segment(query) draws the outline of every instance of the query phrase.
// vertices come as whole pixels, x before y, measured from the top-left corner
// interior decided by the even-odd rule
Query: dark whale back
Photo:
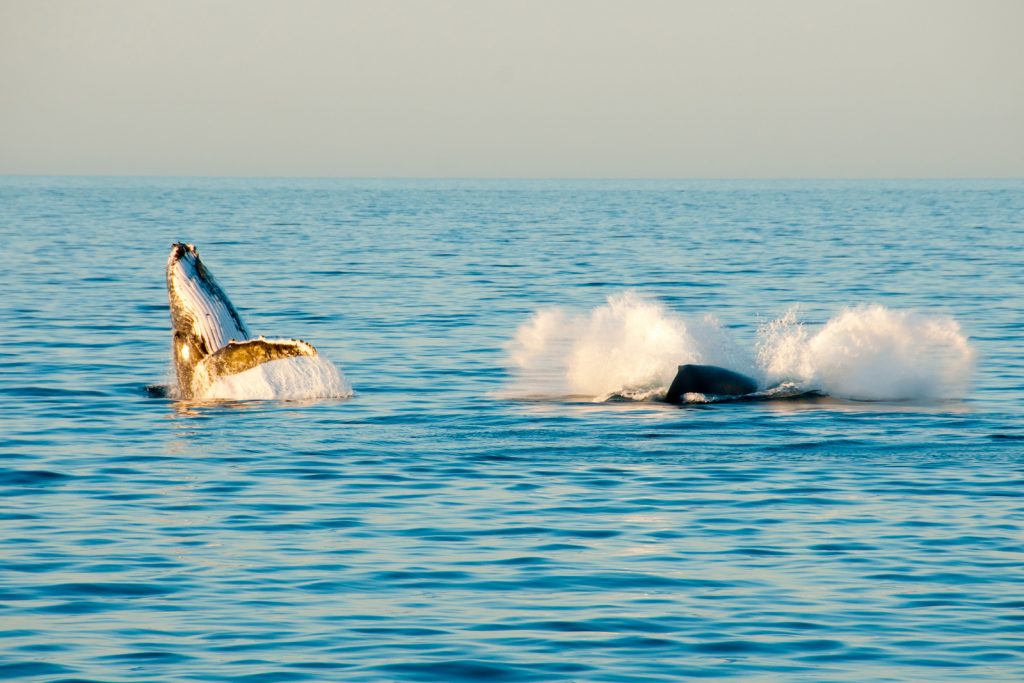
[[[681,403],[683,395],[687,393],[697,393],[730,396],[745,395],[757,391],[757,381],[740,373],[716,366],[686,364],[680,366],[666,396],[666,401],[673,403]]]

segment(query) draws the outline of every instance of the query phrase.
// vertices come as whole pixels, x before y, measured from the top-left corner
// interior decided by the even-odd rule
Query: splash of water
[[[339,368],[321,355],[295,357],[267,362],[240,373],[220,377],[196,394],[198,400],[222,399],[235,400],[298,400],[348,397],[352,395],[351,386]]]
[[[795,309],[759,329],[752,353],[741,347],[713,316],[691,319],[673,313],[657,302],[628,292],[608,297],[606,303],[583,315],[558,308],[541,309],[518,329],[513,340],[506,346],[514,379],[507,396],[585,396],[604,401],[612,395],[640,400],[663,397],[680,364],[690,363],[718,365],[755,377],[767,397],[780,388],[785,395],[818,390],[840,398],[860,400],[888,400],[957,398],[965,396],[974,367],[975,351],[955,320],[947,316],[892,310],[876,304],[845,309],[818,330],[809,330],[797,320]]]
[[[563,395],[602,396],[613,394],[640,399],[663,394],[681,363],[703,363],[721,365],[749,371],[754,363],[713,316],[687,320],[668,311],[662,305],[631,292],[608,296],[606,303],[587,314],[572,313],[560,308],[542,309],[518,329],[515,338],[506,346],[516,379],[508,394],[515,396]]]
[[[758,361],[768,385],[788,381],[835,396],[858,400],[899,400],[961,398],[967,393],[977,354],[955,319],[944,315],[928,315],[913,311],[894,310],[875,304],[846,308],[815,332],[808,331],[797,319],[795,309],[760,329],[757,347]]]

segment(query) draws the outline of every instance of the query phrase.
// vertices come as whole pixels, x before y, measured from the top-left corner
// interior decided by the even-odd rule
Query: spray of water
[[[844,309],[817,331],[809,331],[797,319],[795,310],[761,328],[758,335],[757,358],[767,384],[788,381],[835,396],[859,400],[888,400],[961,398],[967,393],[977,354],[957,323],[952,317],[889,309],[879,305],[863,305]]]
[[[950,317],[892,310],[876,305],[847,308],[816,331],[798,322],[796,310],[760,328],[752,353],[743,349],[712,315],[690,320],[669,311],[659,303],[629,292],[608,297],[606,303],[583,315],[556,308],[541,309],[522,325],[507,347],[513,378],[509,396],[584,396],[603,400],[613,395],[639,399],[662,397],[681,363],[713,364],[754,376],[763,390],[786,385],[789,393],[816,390],[843,398],[862,400],[889,400],[955,398],[965,396],[974,366],[975,352],[957,322]]]
[[[721,365],[749,371],[753,363],[716,319],[710,316],[692,320],[670,313],[660,303],[643,298],[632,291],[608,297],[605,304],[586,314],[572,313],[559,308],[542,309],[519,328],[514,339],[507,347],[515,378],[509,393],[517,396],[568,395],[599,397],[615,394],[641,399],[663,394],[681,363],[703,363]]]
[[[209,385],[196,392],[196,398],[200,400],[222,399],[235,400],[297,400],[347,397],[352,395],[351,386],[339,368],[321,355],[309,357],[305,356],[282,359],[264,363],[244,372],[220,377]]]

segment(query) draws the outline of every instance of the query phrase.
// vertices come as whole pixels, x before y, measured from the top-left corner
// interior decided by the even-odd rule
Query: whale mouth
[[[198,253],[196,247],[191,244],[179,242],[172,245],[172,248],[168,258],[168,266],[172,265],[187,256],[189,256],[193,259],[198,259]]]
[[[173,243],[167,262],[166,273],[168,295],[173,333],[173,353],[180,392],[190,396],[194,370],[203,359],[225,346],[232,340],[249,340],[252,335],[220,285],[203,263],[194,245],[182,242]]]
[[[172,279],[179,288],[186,285],[187,281],[194,280],[207,281],[211,280],[211,275],[205,270],[199,257],[198,251],[194,245],[186,243],[175,243],[168,257],[167,265],[168,283],[170,288]],[[216,295],[212,291],[209,295]]]

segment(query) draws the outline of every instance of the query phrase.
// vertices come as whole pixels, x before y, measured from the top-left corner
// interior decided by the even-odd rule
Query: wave
[[[577,396],[600,400],[620,398],[643,400],[663,398],[680,364],[716,364],[757,378],[760,391],[771,397],[782,386],[787,395],[816,392],[853,400],[899,400],[961,398],[967,393],[977,354],[957,322],[949,316],[894,310],[876,304],[847,307],[817,330],[799,322],[796,309],[759,328],[752,348],[743,347],[714,315],[690,319],[670,311],[662,304],[631,291],[607,297],[606,303],[584,314],[559,308],[542,308],[520,327],[506,348],[513,380],[505,394],[514,397]]]

